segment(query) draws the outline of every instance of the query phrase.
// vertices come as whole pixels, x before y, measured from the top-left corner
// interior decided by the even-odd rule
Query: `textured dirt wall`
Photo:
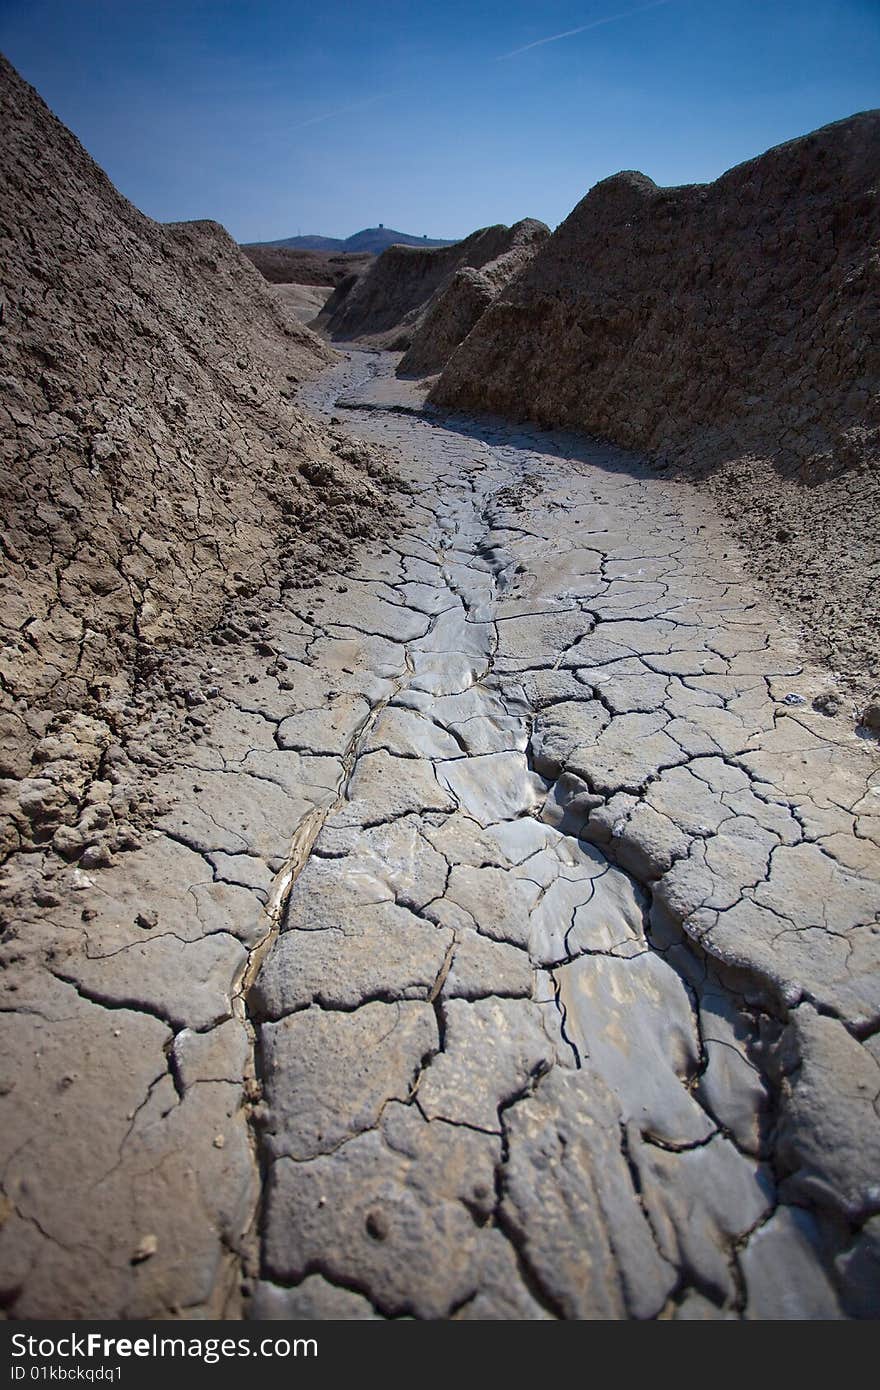
[[[463,267],[436,291],[414,331],[410,345],[399,366],[400,374],[423,374],[440,370],[456,347],[462,342],[495,298],[516,274],[523,269],[550,235],[549,227],[534,219],[525,219],[512,227],[508,249],[494,260],[484,264],[481,269]]]
[[[577,428],[659,457],[708,480],[751,550],[756,567],[803,620],[815,646],[848,677],[860,680],[875,653],[880,601],[869,570],[877,561],[880,311],[880,112],[868,112],[824,128],[729,171],[712,185],[662,189],[640,173],[623,173],[597,184],[489,310],[448,363],[430,399],[445,406],[505,413]]]
[[[333,305],[326,327],[332,339],[344,341],[356,340],[375,346],[399,350],[406,349],[432,297],[447,285],[456,272],[465,267],[480,269],[509,252],[516,243],[519,223],[514,229],[499,225],[481,229],[462,241],[446,247],[432,248],[394,246],[385,251],[342,301],[337,309]]]
[[[333,353],[287,311],[223,229],[212,222],[160,227],[122,198],[73,137],[4,60],[0,69],[0,254],[3,284],[0,336],[0,504],[3,520],[0,589],[3,685],[0,694],[0,755],[7,849],[52,837],[60,823],[77,814],[86,775],[95,776],[137,712],[135,698],[173,645],[204,636],[230,605],[308,581],[318,566],[345,551],[351,537],[372,531],[389,506],[378,455],[318,434],[289,399],[297,382],[333,358]]]

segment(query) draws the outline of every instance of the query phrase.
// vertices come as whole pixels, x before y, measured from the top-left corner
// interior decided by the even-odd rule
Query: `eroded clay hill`
[[[222,228],[213,222],[160,226],[130,205],[9,63],[0,59],[0,184],[3,279],[0,501],[5,525],[0,571],[4,682],[0,718],[0,774],[6,778],[6,850],[62,833],[83,798],[83,765],[95,776],[138,711],[139,693],[171,645],[204,634],[230,605],[306,582],[327,555],[343,553],[351,537],[371,532],[388,500],[371,475],[382,472],[376,456],[315,428],[290,401],[294,384],[331,360],[334,354],[288,312]]]
[[[401,351],[409,347],[436,296],[444,295],[457,273],[465,269],[480,271],[509,256],[520,265],[550,232],[543,224],[527,218],[511,227],[498,225],[478,230],[465,240],[447,247],[432,248],[393,246],[383,253],[362,279],[347,293],[338,307],[330,304],[326,327],[333,340],[354,341]],[[496,279],[504,279],[504,268],[496,269]]]
[[[442,368],[455,348],[460,344],[511,279],[525,267],[550,235],[549,227],[534,219],[524,219],[510,228],[509,247],[497,257],[478,268],[467,266],[460,269],[436,291],[418,322],[408,349],[399,365],[399,374],[429,374]]]
[[[826,1319],[877,1317],[880,1282],[880,830],[877,744],[839,708],[833,675],[813,666],[703,491],[584,436],[422,410],[425,382],[395,378],[396,354],[350,352],[288,394],[330,355],[283,307],[214,224],[161,229],[130,209],[15,74],[3,70],[10,279],[4,345],[12,434],[6,482],[6,847],[0,937],[0,1307],[8,1318]],[[395,513],[380,461],[391,443],[408,499]]]
[[[642,173],[621,173],[596,185],[489,309],[451,359],[431,395],[434,403],[568,425],[674,462],[690,475],[707,476],[738,525],[761,575],[801,616],[824,657],[850,678],[876,666],[880,603],[867,575],[877,548],[880,351],[880,210],[880,112],[868,112],[823,128],[729,171],[711,185],[661,189]]]

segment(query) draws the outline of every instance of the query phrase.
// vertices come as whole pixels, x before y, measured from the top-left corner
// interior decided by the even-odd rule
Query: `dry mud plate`
[[[413,485],[404,529],[270,615],[261,660],[219,654],[209,715],[180,765],[155,780],[172,807],[122,869],[66,870],[69,892],[43,915],[39,949],[22,950],[7,975],[2,1109],[4,1216],[0,1245],[7,1306],[14,1316],[250,1314],[262,1318],[828,1318],[876,1315],[880,1258],[880,971],[880,774],[876,743],[812,707],[826,687],[695,492],[576,437],[394,409],[393,359],[355,353],[301,393],[314,414],[397,450]]]

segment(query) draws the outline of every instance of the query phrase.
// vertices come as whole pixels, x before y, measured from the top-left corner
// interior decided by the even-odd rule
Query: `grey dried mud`
[[[343,413],[360,438],[399,449],[413,490],[404,527],[266,617],[265,654],[239,647],[220,652],[201,736],[155,782],[169,806],[143,847],[106,869],[29,855],[30,888],[51,885],[54,902],[36,915],[24,898],[4,948],[2,1124],[4,1300],[12,1316],[252,1315],[268,1318],[832,1318],[877,1315],[880,824],[877,743],[811,706],[831,679],[812,666],[696,490],[659,479],[637,460],[568,435],[352,405]],[[392,374],[394,364],[356,354],[309,386],[302,397],[319,423]]]

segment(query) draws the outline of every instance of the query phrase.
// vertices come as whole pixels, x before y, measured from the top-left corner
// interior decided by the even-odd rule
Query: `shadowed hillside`
[[[823,128],[729,171],[711,185],[661,189],[641,173],[622,173],[597,184],[490,308],[448,363],[430,399],[458,409],[497,412],[580,429],[674,463],[689,476],[706,477],[736,521],[761,573],[803,619],[823,656],[850,677],[876,663],[880,598],[865,569],[878,559],[880,388],[880,112],[868,112]]]
[[[522,240],[521,228],[543,228],[543,224],[528,222],[509,228],[501,224],[478,230],[462,241],[449,246],[430,249],[394,245],[383,254],[344,299],[339,308],[328,306],[327,330],[332,338],[342,341],[359,340],[373,345],[399,350],[409,347],[413,334],[433,296],[446,287],[456,272],[466,267],[479,269],[503,256]]]
[[[293,249],[286,246],[242,245],[242,251],[268,281],[275,283],[293,283],[326,286],[335,286],[351,274],[363,274],[375,259],[371,253],[352,254]]]

